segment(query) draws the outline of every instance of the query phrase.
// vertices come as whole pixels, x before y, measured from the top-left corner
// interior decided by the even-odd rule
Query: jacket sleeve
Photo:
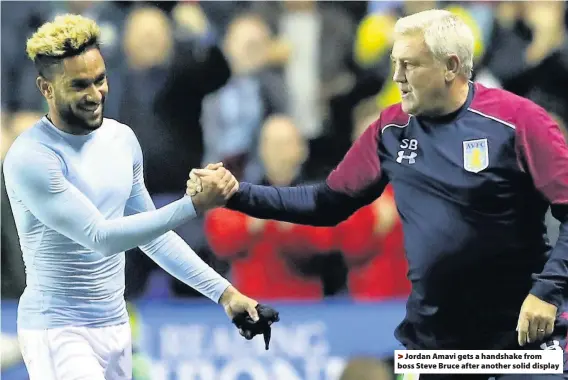
[[[560,129],[556,122],[540,107],[531,102],[526,102],[518,112],[522,121],[517,123],[516,130],[517,137],[516,144],[521,167],[529,174],[535,187],[549,203],[553,214],[561,223],[558,239],[542,272],[535,276],[535,281],[531,293],[543,300],[559,307],[562,303],[568,280],[568,146]]]
[[[241,183],[239,191],[229,200],[227,207],[261,219],[269,219],[316,226],[334,226],[346,219],[358,209],[370,203],[380,196],[389,179],[382,173],[378,153],[379,123],[377,119],[359,138],[353,145],[339,164],[328,177],[325,182],[315,185],[307,185],[295,187],[279,187],[254,185],[247,183]]]

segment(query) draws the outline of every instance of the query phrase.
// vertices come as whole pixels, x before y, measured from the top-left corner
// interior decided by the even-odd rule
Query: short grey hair
[[[426,45],[437,60],[444,60],[450,55],[454,54],[458,56],[461,64],[460,73],[469,79],[472,75],[473,65],[474,39],[473,32],[466,23],[457,16],[449,11],[434,9],[413,14],[402,18],[397,21],[394,28],[395,34],[402,35],[416,34],[419,33],[423,35]]]

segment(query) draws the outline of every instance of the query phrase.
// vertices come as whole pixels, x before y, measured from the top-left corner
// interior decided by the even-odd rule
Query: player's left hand
[[[539,341],[552,334],[556,317],[557,307],[544,301],[533,295],[529,294],[523,303],[521,308],[517,326],[518,340],[519,345],[523,346],[527,343],[531,343]]]
[[[221,297],[219,302],[223,307],[226,313],[231,320],[237,315],[246,312],[251,318],[255,322],[259,320],[258,313],[256,309],[258,302],[240,293],[237,289],[232,286],[228,287]]]

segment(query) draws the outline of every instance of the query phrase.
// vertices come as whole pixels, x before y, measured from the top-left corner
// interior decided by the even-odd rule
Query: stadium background
[[[547,109],[563,126],[568,117],[568,41],[566,37],[567,9],[564,2],[515,2],[481,1],[457,2],[413,1],[323,2],[301,1],[247,2],[103,2],[73,1],[65,2],[1,2],[1,98],[2,158],[13,140],[47,111],[35,83],[36,72],[25,56],[25,40],[42,23],[65,11],[93,17],[100,24],[110,87],[104,113],[131,126],[139,137],[144,152],[148,187],[158,207],[181,196],[188,169],[221,160],[242,180],[279,185],[314,182],[325,177],[347,150],[355,137],[377,116],[381,109],[399,100],[399,94],[390,77],[389,53],[394,22],[399,16],[438,6],[460,14],[476,34],[474,80],[528,97]],[[220,309],[167,275],[137,250],[128,252],[126,281],[135,345],[135,379],[274,380],[394,379],[390,365],[393,350],[400,347],[391,334],[404,315],[404,298],[408,294],[400,225],[390,190],[380,199],[335,228],[316,228],[256,220],[221,208],[177,230],[201,257],[248,295],[278,306],[283,320],[275,327],[270,351],[265,352],[260,337],[249,343],[239,336]],[[11,380],[27,379],[15,338],[16,302],[24,287],[24,270],[11,210],[2,184],[1,306],[2,310],[2,379]],[[549,215],[550,238],[554,241],[558,225]]]

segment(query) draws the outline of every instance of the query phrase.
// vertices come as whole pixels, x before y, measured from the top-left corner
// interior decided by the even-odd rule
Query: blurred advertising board
[[[134,361],[135,380],[337,380],[347,359],[356,356],[369,356],[391,359],[394,351],[402,348],[393,335],[394,329],[404,316],[405,308],[403,300],[377,303],[354,303],[349,301],[337,300],[318,303],[282,303],[272,304],[280,311],[281,321],[274,326],[269,350],[265,351],[263,337],[256,337],[250,342],[241,337],[219,306],[208,302],[179,300],[165,301],[147,300],[129,305],[135,350]],[[1,301],[2,331],[3,336],[16,336],[16,302]],[[29,378],[21,361],[2,371],[1,376],[3,380],[23,380]]]

